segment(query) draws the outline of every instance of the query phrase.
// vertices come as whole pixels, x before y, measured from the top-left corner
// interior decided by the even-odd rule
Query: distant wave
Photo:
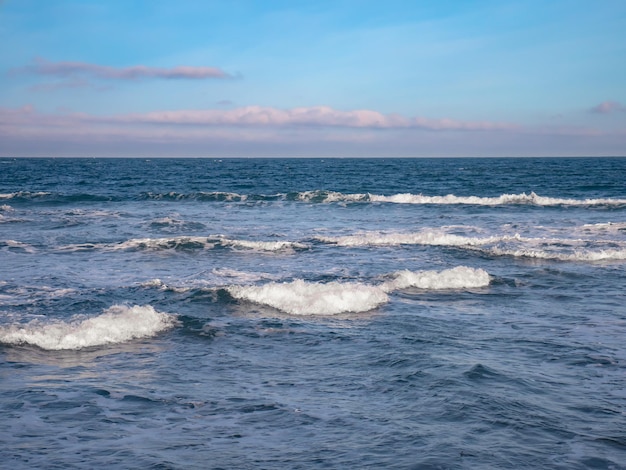
[[[53,193],[45,192],[39,192],[21,191],[10,193],[0,193],[0,200],[29,200],[46,197],[50,196]]]
[[[533,192],[529,194],[524,193],[518,194],[504,194],[497,197],[459,196],[452,195],[440,196],[429,196],[409,194],[398,194],[390,196],[368,195],[369,200],[375,202],[386,202],[404,204],[441,204],[448,205],[459,204],[492,206],[505,205],[520,205],[524,204],[528,205],[545,206],[622,206],[626,205],[626,199],[615,199],[607,198],[585,199],[557,198],[540,196]]]
[[[389,301],[389,293],[410,287],[436,290],[484,287],[490,284],[490,276],[483,270],[460,266],[449,270],[412,272],[407,270],[393,273],[390,280],[378,285],[353,282],[308,282],[301,279],[283,283],[273,282],[261,285],[239,286],[231,286],[226,289],[233,298],[272,307],[291,315],[334,315],[344,313],[356,313],[370,311]]]
[[[312,190],[297,192],[271,194],[273,195],[257,194],[246,195],[228,192],[199,192],[186,194],[178,193],[146,193],[142,196],[147,199],[170,200],[180,200],[189,199],[205,201],[221,201],[232,202],[255,201],[273,201],[278,200],[297,201],[311,203],[335,203],[339,202],[348,203],[358,202],[365,203],[370,202],[404,204],[457,205],[479,205],[488,206],[511,205],[562,206],[626,206],[626,199],[597,198],[588,199],[557,198],[540,196],[533,192],[517,194],[505,194],[495,197],[465,196],[457,196],[452,194],[441,196],[427,196],[422,194],[402,193],[391,195],[380,195],[368,193],[345,193],[323,190]]]
[[[15,202],[33,202],[56,203],[98,202],[118,201],[122,198],[111,196],[80,193],[82,194],[66,194],[38,191],[40,192],[22,191],[0,194],[0,200],[11,200]]]
[[[222,191],[203,192],[199,191],[187,193],[175,192],[145,192],[133,195],[69,194],[21,191],[0,194],[0,200],[64,203],[120,201],[129,199],[134,200],[178,201],[187,200],[213,202],[243,202],[288,201],[312,203],[384,203],[426,205],[473,205],[492,206],[511,205],[605,207],[626,207],[626,199],[602,198],[594,198],[580,199],[547,197],[538,195],[534,192],[515,194],[504,194],[494,197],[472,196],[458,196],[453,194],[428,196],[423,194],[403,193],[384,195],[368,193],[344,193],[326,190],[303,191],[268,194],[242,194],[234,192]]]
[[[523,237],[519,234],[481,237],[470,237],[445,233],[441,230],[425,230],[418,232],[399,232],[395,233],[367,232],[351,235],[334,237],[322,236],[314,238],[320,242],[345,247],[365,247],[414,245],[455,247],[482,252],[490,256],[509,256],[514,257],[564,261],[587,261],[622,260],[626,259],[625,241],[609,240],[591,240],[560,238],[537,238]],[[599,224],[590,229],[591,231],[602,230],[612,231],[612,225]],[[614,231],[624,230],[619,223]]]
[[[185,193],[173,192],[161,193],[145,192],[140,195],[140,199],[151,200],[179,201],[184,200],[212,201],[221,202],[240,202],[248,200],[248,196],[236,193],[215,191],[216,192],[199,192]],[[259,197],[264,198],[264,195]]]
[[[225,237],[199,237],[179,236],[177,237],[153,238],[145,238],[131,239],[120,243],[98,244],[74,244],[61,247],[59,251],[81,251],[99,249],[106,251],[131,250],[164,251],[172,250],[177,251],[209,250],[216,248],[246,249],[264,252],[288,252],[308,248],[308,246],[300,243],[284,241],[257,241],[230,239]]]
[[[98,316],[90,317],[81,316],[66,322],[60,321],[46,321],[34,320],[25,324],[14,324],[6,326],[0,326],[0,343],[18,345],[24,344],[33,345],[48,350],[72,350],[125,342],[135,339],[153,336],[160,332],[173,327],[176,323],[176,316],[158,312],[151,305],[129,307],[121,305],[114,305]]]
[[[577,250],[573,252],[567,253],[533,249],[510,249],[492,248],[483,251],[492,256],[507,256],[519,258],[526,258],[547,260],[592,262],[597,261],[617,261],[626,260],[626,249],[621,249]]]
[[[345,194],[338,192],[317,190],[297,193],[291,199],[308,202],[320,202],[324,203],[343,202],[370,202],[425,205],[478,205],[489,206],[512,205],[562,206],[626,206],[626,199],[599,198],[587,199],[557,198],[540,196],[535,193],[505,194],[495,197],[465,196],[458,196],[451,194],[440,196],[427,196],[422,194],[402,193],[391,195],[380,195],[368,193]],[[290,199],[289,194],[286,199]]]
[[[424,245],[447,246],[467,246],[491,244],[504,241],[519,241],[523,239],[518,234],[509,236],[470,237],[445,233],[443,230],[425,230],[418,232],[410,232],[406,233],[398,232],[392,233],[370,232],[364,232],[353,235],[333,237],[327,237],[321,236],[314,238],[320,242],[347,247],[372,246]]]

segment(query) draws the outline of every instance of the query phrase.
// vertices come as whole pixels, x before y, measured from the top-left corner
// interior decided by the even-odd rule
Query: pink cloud
[[[153,78],[166,79],[191,79],[195,80],[219,78],[232,78],[232,76],[219,68],[210,67],[179,66],[171,68],[149,67],[141,65],[120,68],[80,62],[52,62],[42,58],[35,58],[34,64],[14,69],[10,72],[14,74],[25,73],[44,76],[51,76],[65,78],[82,77],[86,76],[99,79],[118,80],[133,80]]]
[[[108,120],[130,123],[221,126],[250,126],[275,127],[286,126],[373,129],[411,129],[473,131],[490,130],[512,130],[519,127],[511,123],[479,121],[461,121],[449,119],[433,119],[420,117],[410,118],[395,114],[385,114],[371,110],[340,111],[327,106],[303,107],[284,109],[256,106],[249,106],[228,110],[192,110],[158,111],[139,114],[131,114],[112,116]]]
[[[603,114],[608,114],[617,111],[626,111],[626,107],[615,101],[605,101],[591,108],[589,112]]]
[[[285,110],[255,106],[230,110],[184,110],[104,116],[72,112],[41,113],[30,106],[19,108],[0,108],[0,156],[7,156],[224,156],[479,156],[528,155],[622,155],[626,145],[626,129],[603,131],[593,128],[553,126],[528,127],[493,122],[434,119],[385,114],[370,110],[339,111],[329,107],[296,108]]]

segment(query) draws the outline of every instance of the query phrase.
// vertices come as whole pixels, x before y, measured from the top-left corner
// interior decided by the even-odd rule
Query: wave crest
[[[404,204],[417,204],[468,205],[483,205],[490,206],[524,204],[542,206],[621,206],[626,205],[626,199],[615,199],[607,198],[585,199],[557,198],[540,196],[533,192],[529,194],[524,193],[518,194],[503,194],[497,197],[462,196],[458,196],[451,194],[443,196],[425,196],[421,194],[412,194],[408,193],[389,196],[375,195],[368,195],[368,199],[373,202],[384,202]]]
[[[389,291],[405,289],[411,287],[433,290],[475,288],[488,286],[490,282],[490,277],[488,273],[481,269],[477,269],[464,266],[459,266],[454,268],[441,271],[424,271],[414,272],[407,270],[398,271],[394,275],[395,279],[380,286]]]
[[[297,280],[287,283],[270,283],[259,286],[233,286],[226,289],[235,298],[269,306],[293,315],[331,315],[350,312],[354,313],[369,311],[388,301],[388,296],[383,290],[377,287],[358,283],[345,283],[335,282],[325,283],[306,282],[302,280]]]
[[[484,287],[490,284],[490,276],[485,270],[460,266],[449,270],[412,272],[407,270],[397,272],[392,275],[394,279],[378,285],[350,282],[307,282],[301,279],[283,283],[273,282],[257,286],[230,286],[225,289],[234,298],[272,307],[289,314],[298,315],[334,315],[344,313],[358,313],[370,311],[389,301],[389,293],[411,287],[436,290]]]
[[[521,240],[520,236],[516,234],[511,236],[469,237],[451,234],[446,233],[440,230],[425,230],[420,232],[404,233],[394,233],[364,232],[359,234],[335,237],[317,237],[316,240],[325,243],[333,244],[346,247],[377,246],[418,245],[459,246],[470,246],[490,244],[504,241]]]
[[[89,318],[82,317],[76,318],[68,322],[58,321],[44,323],[38,320],[34,320],[26,324],[16,324],[5,326],[0,326],[0,342],[13,345],[26,344],[33,345],[48,350],[75,350],[84,348],[125,342],[135,339],[153,336],[158,333],[172,327],[177,323],[174,315],[158,312],[151,305],[129,307],[121,305],[114,305],[98,316]]]

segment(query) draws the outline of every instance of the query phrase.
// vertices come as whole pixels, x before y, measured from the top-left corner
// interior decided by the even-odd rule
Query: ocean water
[[[278,468],[521,469],[626,469],[626,158],[516,159],[0,159],[0,463],[4,468],[271,469]]]

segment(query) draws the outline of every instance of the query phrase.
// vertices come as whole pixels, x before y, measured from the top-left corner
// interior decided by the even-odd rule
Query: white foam
[[[158,238],[141,238],[128,240],[115,245],[106,245],[106,248],[114,250],[130,250],[134,249],[153,250],[174,250],[184,248],[190,249],[194,248],[205,249],[211,249],[215,247],[215,243],[206,237],[192,237],[180,236],[182,237]]]
[[[167,286],[164,282],[157,278],[155,278],[141,283],[140,285],[141,287],[152,288],[166,289],[168,287]]]
[[[198,236],[179,236],[175,237],[153,238],[137,238],[114,244],[76,244],[59,247],[60,251],[77,251],[93,249],[101,249],[105,251],[141,250],[154,251],[179,250],[209,250],[220,246],[235,249],[245,249],[264,252],[287,252],[299,249],[306,249],[307,245],[301,243],[284,241],[255,241],[231,239],[219,236],[214,237]]]
[[[459,266],[454,268],[441,271],[425,271],[413,272],[408,270],[404,270],[394,273],[394,279],[385,283],[380,287],[387,291],[393,291],[413,287],[423,289],[435,290],[456,289],[486,287],[490,282],[490,277],[488,273],[481,269],[477,269],[463,266]]]
[[[52,195],[48,192],[38,192],[18,191],[20,192],[6,193],[0,193],[0,199],[11,199],[23,197],[38,197]]]
[[[295,249],[306,249],[307,245],[301,243],[284,241],[259,241],[237,240],[223,238],[219,238],[220,242],[223,246],[227,246],[235,248],[242,248],[261,251],[275,252],[280,251],[292,251]]]
[[[298,194],[298,199],[307,202],[311,201],[316,198],[322,197],[323,202],[378,202],[402,204],[410,204],[471,205],[484,205],[491,206],[517,204],[526,204],[542,206],[553,206],[557,205],[574,206],[619,205],[626,205],[626,199],[599,198],[595,199],[575,199],[543,197],[535,193],[505,194],[495,197],[467,196],[459,196],[452,194],[441,196],[428,196],[421,194],[403,193],[391,195],[363,194],[358,193],[352,194],[345,194],[337,192],[307,191]]]
[[[235,298],[273,307],[284,312],[295,315],[331,315],[349,312],[357,313],[371,310],[388,301],[388,297],[385,291],[378,287],[357,283],[348,283],[332,282],[328,283],[306,282],[302,280],[297,280],[287,283],[270,283],[259,286],[233,286],[226,289]]]
[[[365,232],[354,235],[335,237],[317,237],[316,239],[322,242],[334,244],[347,247],[376,246],[419,245],[456,246],[473,246],[491,244],[504,241],[519,241],[523,239],[517,234],[511,236],[469,237],[445,233],[439,230],[425,230],[425,231],[410,233],[393,233]]]
[[[37,346],[43,349],[52,350],[80,349],[84,348],[125,342],[139,338],[149,337],[174,326],[176,322],[175,316],[155,311],[151,305],[129,307],[121,305],[114,305],[98,316],[89,318],[81,316],[67,322],[34,320],[26,324],[14,324],[6,326],[0,326],[0,342],[13,345],[26,344]]]
[[[392,274],[393,280],[377,285],[352,282],[331,282],[327,283],[309,282],[299,279],[291,282],[281,283],[274,282],[256,286],[231,286],[226,289],[234,298],[272,307],[289,314],[298,315],[334,315],[344,313],[356,313],[370,311],[389,301],[388,294],[394,291],[414,287],[435,290],[484,287],[489,285],[490,277],[484,270],[461,266],[443,271],[427,271],[413,272],[406,270]]]
[[[13,209],[10,205],[6,204],[2,204],[4,205],[0,205],[0,211],[8,212],[13,211]]]
[[[590,262],[597,261],[626,260],[626,249],[587,250],[582,250],[571,253],[565,253],[553,252],[542,250],[523,249],[515,250],[510,250],[495,248],[485,251],[493,256],[505,256],[551,260],[564,261],[585,261]]]

